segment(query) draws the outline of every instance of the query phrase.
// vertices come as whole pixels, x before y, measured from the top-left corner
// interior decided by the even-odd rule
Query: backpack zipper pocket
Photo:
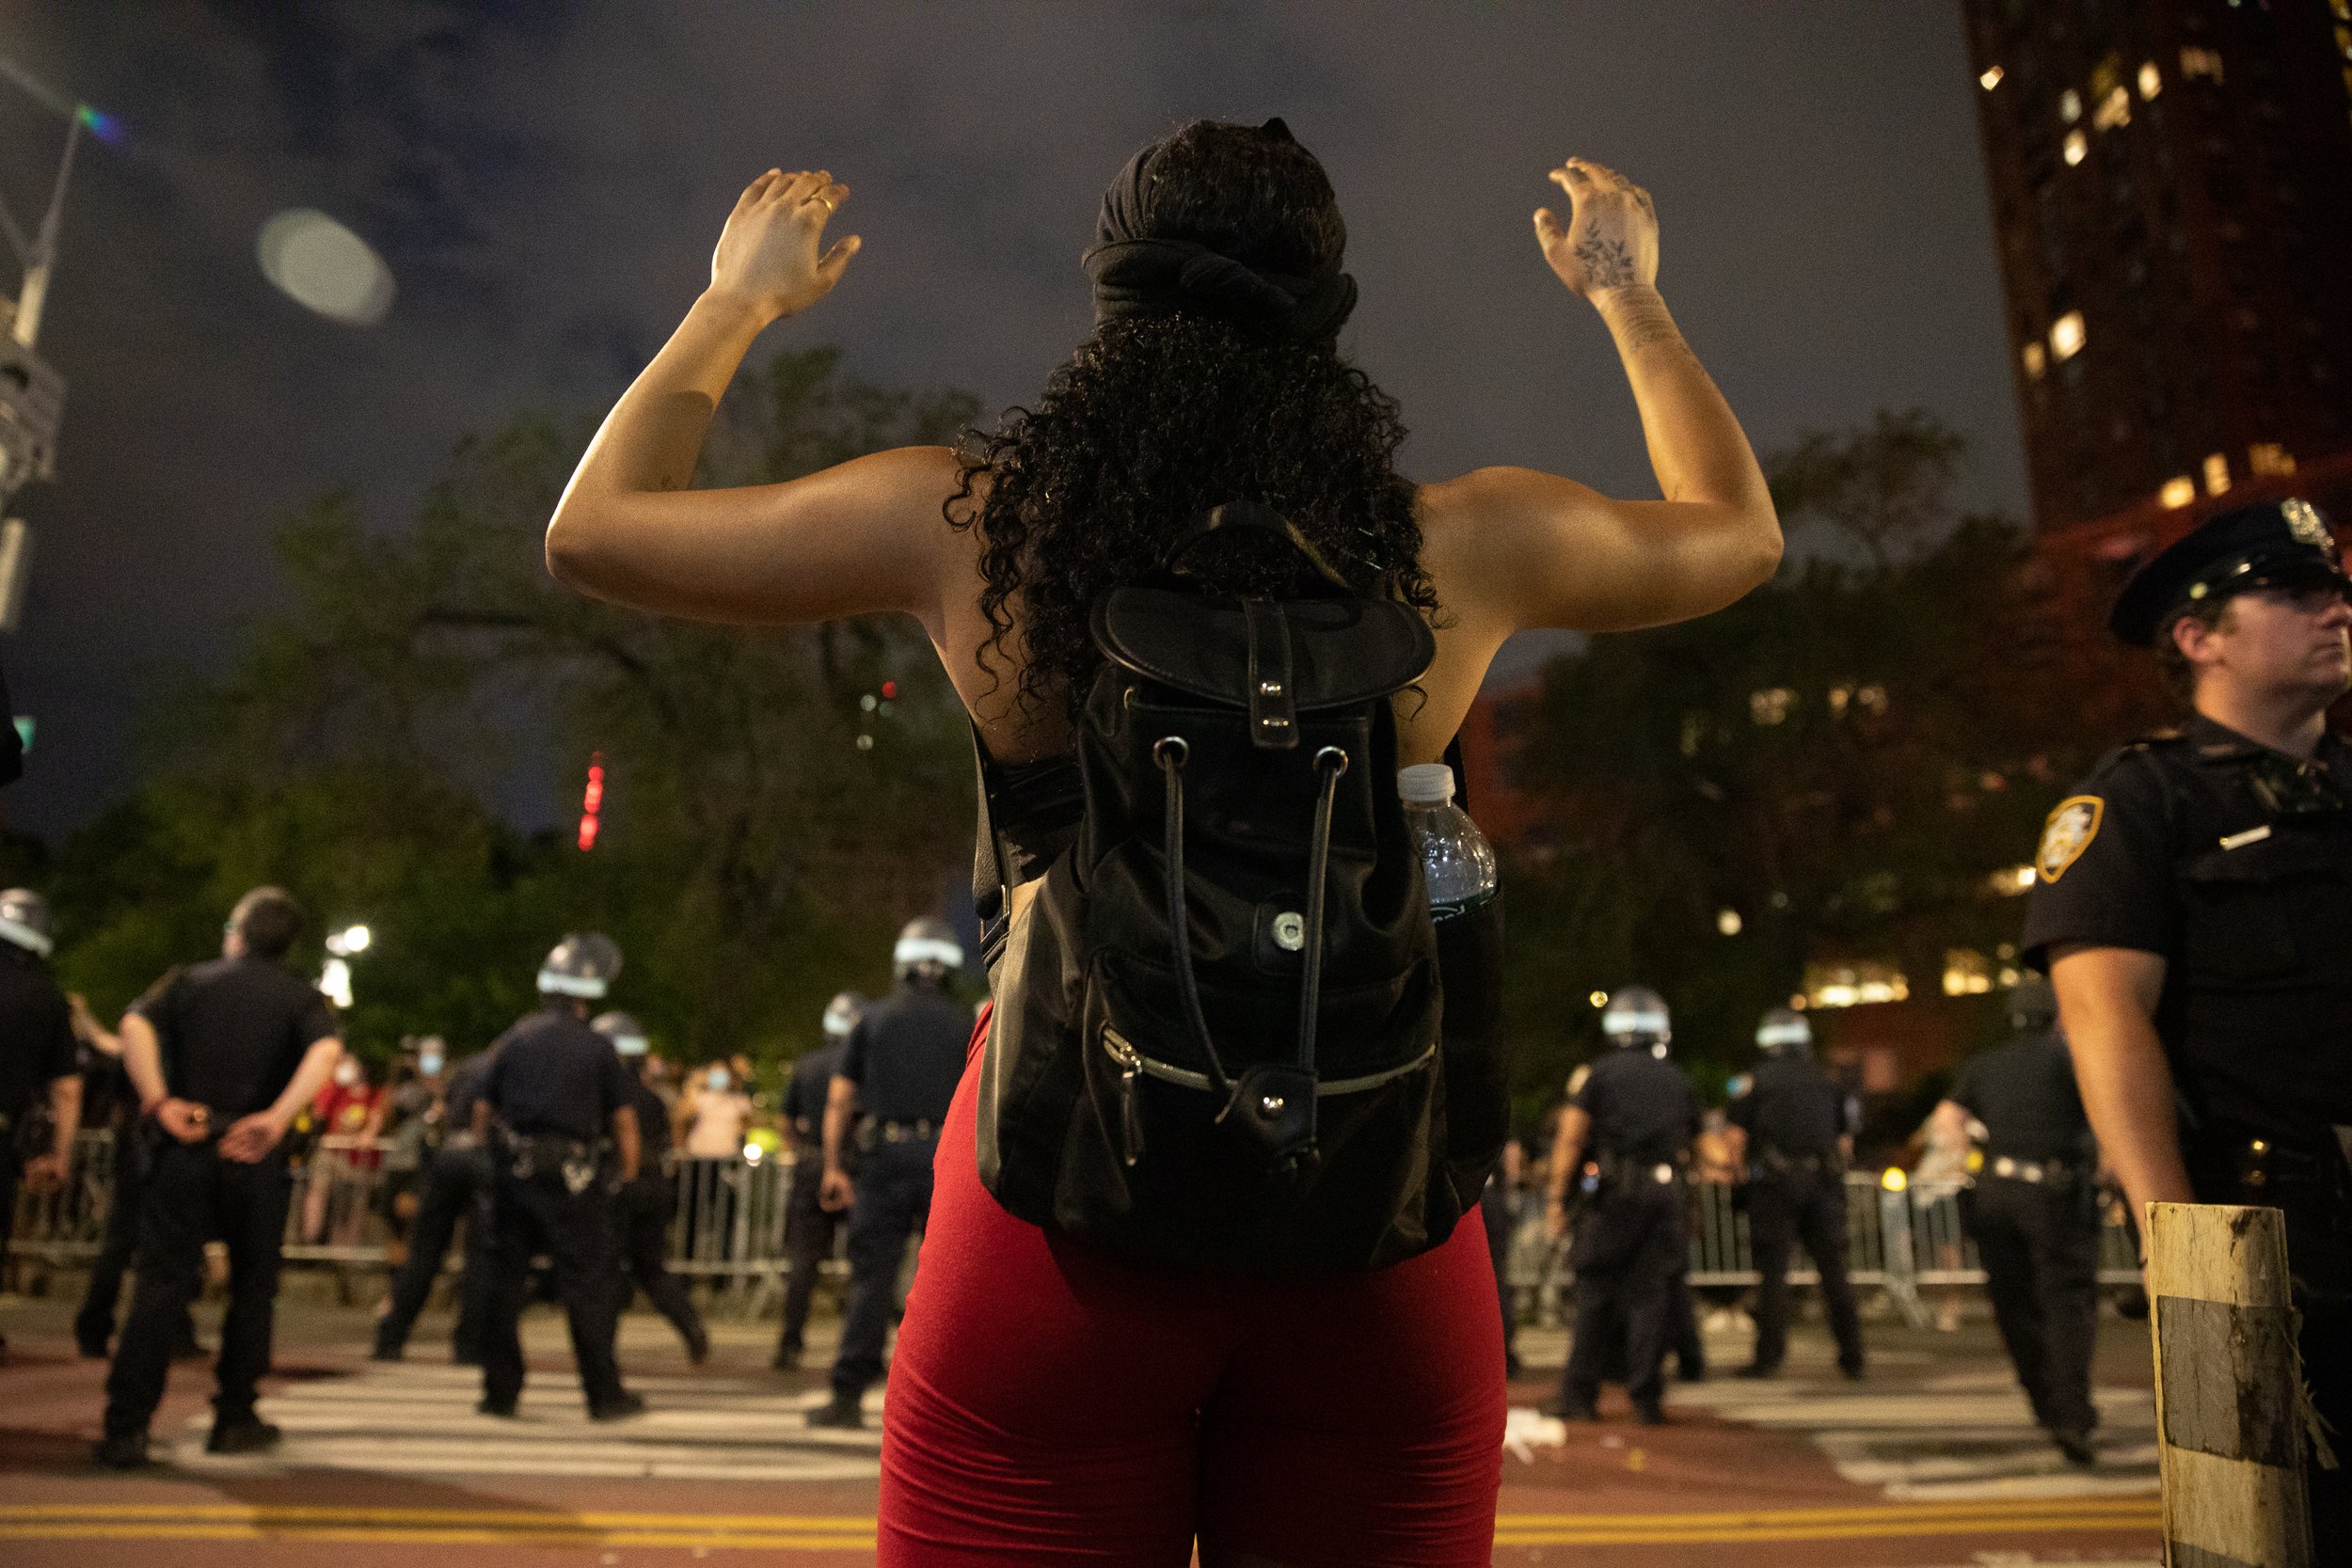
[[[1133,1105],[1136,1075],[1150,1076],[1178,1085],[1206,1092],[1216,1087],[1208,1074],[1187,1069],[1145,1055],[1107,1022],[1101,1027],[1104,1052],[1121,1069],[1122,1101]],[[1437,1056],[1438,1047],[1434,1041],[1406,1064],[1352,1078],[1319,1081],[1315,1089],[1318,1097],[1362,1092],[1381,1085],[1428,1066]],[[1137,1124],[1137,1143],[1141,1134]]]

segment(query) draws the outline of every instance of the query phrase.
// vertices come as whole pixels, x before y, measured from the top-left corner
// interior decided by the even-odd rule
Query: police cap
[[[2309,501],[2292,497],[2280,500],[2257,502],[2218,514],[2146,562],[2125,584],[2109,616],[2109,628],[2120,640],[2139,646],[2155,646],[2179,617],[2202,605],[2251,588],[2333,588],[2352,598],[2352,579],[2346,579],[2328,520]]]

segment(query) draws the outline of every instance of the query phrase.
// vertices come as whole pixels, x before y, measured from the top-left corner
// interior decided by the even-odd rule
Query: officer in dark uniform
[[[464,1227],[458,1316],[453,1331],[452,1360],[461,1366],[483,1362],[493,1272],[490,1260],[495,1181],[487,1142],[474,1131],[474,1106],[481,1101],[496,1048],[471,1055],[452,1069],[444,1091],[437,1139],[427,1153],[407,1257],[391,1280],[387,1309],[377,1322],[373,1360],[397,1361],[438,1276],[460,1221]]]
[[[623,1185],[617,1196],[622,1261],[615,1312],[625,1314],[633,1289],[640,1290],[680,1336],[691,1362],[699,1365],[708,1358],[710,1338],[684,1281],[666,1268],[670,1228],[676,1207],[675,1185],[666,1164],[671,1148],[668,1107],[642,1077],[649,1051],[649,1040],[642,1025],[629,1014],[614,1011],[596,1016],[590,1026],[611,1040],[628,1073],[639,1133],[640,1151],[637,1179]]]
[[[21,1179],[38,1192],[55,1191],[67,1177],[79,1121],[82,1088],[70,1006],[45,963],[53,943],[51,919],[44,900],[26,889],[0,891],[0,1262],[5,1260]],[[48,1150],[28,1158],[24,1144],[38,1106],[46,1102],[51,1137]]]
[[[618,947],[601,934],[568,935],[550,952],[537,978],[545,1005],[512,1026],[498,1040],[473,1118],[476,1134],[489,1141],[494,1169],[491,1307],[484,1352],[483,1414],[515,1416],[526,1370],[518,1331],[532,1259],[541,1253],[550,1258],[590,1418],[619,1419],[644,1410],[644,1399],[624,1389],[614,1350],[617,1323],[615,1276],[620,1265],[613,1193],[638,1174],[641,1148],[632,1085],[611,1041],[588,1025],[589,1003],[604,997],[622,962]]]
[[[895,989],[868,1008],[852,1028],[830,1087],[824,1120],[821,1198],[827,1209],[850,1209],[848,1246],[850,1275],[839,1352],[831,1375],[833,1401],[808,1414],[811,1426],[853,1429],[862,1426],[861,1395],[882,1373],[884,1347],[906,1242],[927,1223],[938,1135],[961,1074],[974,1024],[971,1011],[946,992],[950,976],[963,965],[963,951],[950,929],[938,920],[917,919],[904,927],[894,948]],[[844,1160],[850,1122],[863,1109],[868,1144],[853,1187]]]
[[[83,1116],[87,1122],[94,1105],[100,1107],[111,1139],[111,1177],[99,1252],[89,1264],[84,1299],[72,1324],[79,1352],[86,1359],[108,1360],[123,1278],[130,1267],[136,1243],[140,1210],[151,1172],[160,1129],[139,1112],[138,1095],[125,1070],[120,1033],[107,1033],[75,996],[69,994],[68,1003],[75,1008],[74,1026],[85,1046]],[[191,1315],[184,1316],[175,1331],[174,1360],[202,1355]],[[181,973],[176,967],[153,983],[130,1010],[140,1011],[165,992]]]
[[[327,1081],[343,1054],[337,1023],[326,999],[282,962],[303,925],[301,908],[282,889],[260,888],[241,898],[227,925],[220,959],[188,966],[123,1020],[124,1062],[144,1111],[160,1128],[151,1179],[140,1211],[134,1297],[107,1379],[103,1433],[95,1453],[101,1464],[128,1468],[147,1462],[148,1426],[164,1392],[178,1329],[203,1283],[205,1243],[218,1237],[229,1250],[230,1305],[223,1320],[210,1452],[254,1452],[275,1445],[279,1432],[255,1414],[258,1381],[269,1369],[275,1299],[292,1185],[282,1142],[288,1128]]]
[[[2138,741],[2108,755],[2047,819],[2026,927],[2027,959],[2046,966],[2055,984],[2089,1120],[2136,1213],[2151,1201],[2265,1205],[2282,1210],[2301,1331],[2302,1373],[2341,1452],[2352,1426],[2352,748],[2327,728],[2327,708],[2352,685],[2352,607],[2328,524],[2308,502],[2294,498],[2220,513],[2147,563],[2126,584],[2108,623],[2123,641],[2154,648],[2195,712],[2180,732]],[[2352,1470],[2307,1466],[2316,1561],[2352,1560]]]
[[[2064,1037],[2058,1030],[2056,994],[2041,975],[2028,973],[2010,994],[2012,1039],[1969,1062],[1948,1096],[1948,1106],[1979,1125],[1981,1165],[1961,1202],[1963,1224],[1976,1243],[2002,1338],[2040,1424],[2071,1463],[2089,1467],[2096,1462],[2090,1440],[2098,1418],[2090,1397],[2090,1366],[2095,1346],[2100,1223],[2095,1151]]]
[[[1686,1075],[1665,1059],[1672,1028],[1664,1001],[1646,988],[1627,987],[1610,998],[1602,1016],[1602,1029],[1615,1049],[1572,1077],[1549,1171],[1549,1226],[1556,1235],[1564,1227],[1571,1183],[1583,1190],[1567,1261],[1574,1274],[1575,1326],[1556,1412],[1565,1419],[1595,1419],[1602,1377],[1621,1339],[1626,1386],[1640,1421],[1662,1423],[1662,1361],[1673,1333],[1673,1293],[1688,1264],[1688,1196],[1684,1172],[1699,1125],[1699,1104]]]
[[[1755,1359],[1739,1375],[1764,1378],[1776,1374],[1785,1357],[1789,1307],[1787,1270],[1793,1244],[1801,1241],[1817,1267],[1825,1311],[1837,1346],[1839,1370],[1850,1380],[1864,1375],[1865,1357],[1856,1300],[1846,1271],[1847,1214],[1843,1177],[1859,1117],[1858,1105],[1820,1069],[1811,1054],[1811,1030],[1801,1014],[1775,1007],[1760,1022],[1756,1041],[1767,1057],[1732,1097],[1727,1117],[1737,1132],[1735,1157],[1749,1168],[1746,1195],[1753,1260],[1759,1274]]]
[[[787,1262],[782,1332],[772,1364],[779,1370],[796,1369],[803,1351],[805,1326],[820,1265],[833,1253],[843,1216],[820,1202],[823,1172],[823,1123],[834,1075],[837,1071],[849,1036],[866,1007],[866,998],[847,990],[834,997],[822,1017],[823,1045],[796,1062],[780,1107],[794,1157],[787,1208],[785,1236]],[[854,1179],[853,1147],[843,1151]]]

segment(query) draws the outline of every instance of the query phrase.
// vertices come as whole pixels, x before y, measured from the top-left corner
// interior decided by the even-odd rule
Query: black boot
[[[206,1444],[206,1452],[220,1454],[236,1454],[261,1452],[276,1447],[283,1435],[278,1426],[261,1420],[256,1415],[248,1413],[239,1418],[216,1419]]]
[[[850,1431],[863,1430],[864,1422],[860,1395],[835,1388],[829,1404],[810,1410],[805,1419],[811,1428]]]

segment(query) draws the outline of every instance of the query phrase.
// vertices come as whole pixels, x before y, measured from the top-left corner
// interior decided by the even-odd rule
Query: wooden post
[[[2305,1441],[2282,1215],[2270,1208],[2155,1203],[2147,1206],[2148,1288],[2152,1300],[2166,1551],[2168,1568],[2313,1568],[2303,1465]]]

